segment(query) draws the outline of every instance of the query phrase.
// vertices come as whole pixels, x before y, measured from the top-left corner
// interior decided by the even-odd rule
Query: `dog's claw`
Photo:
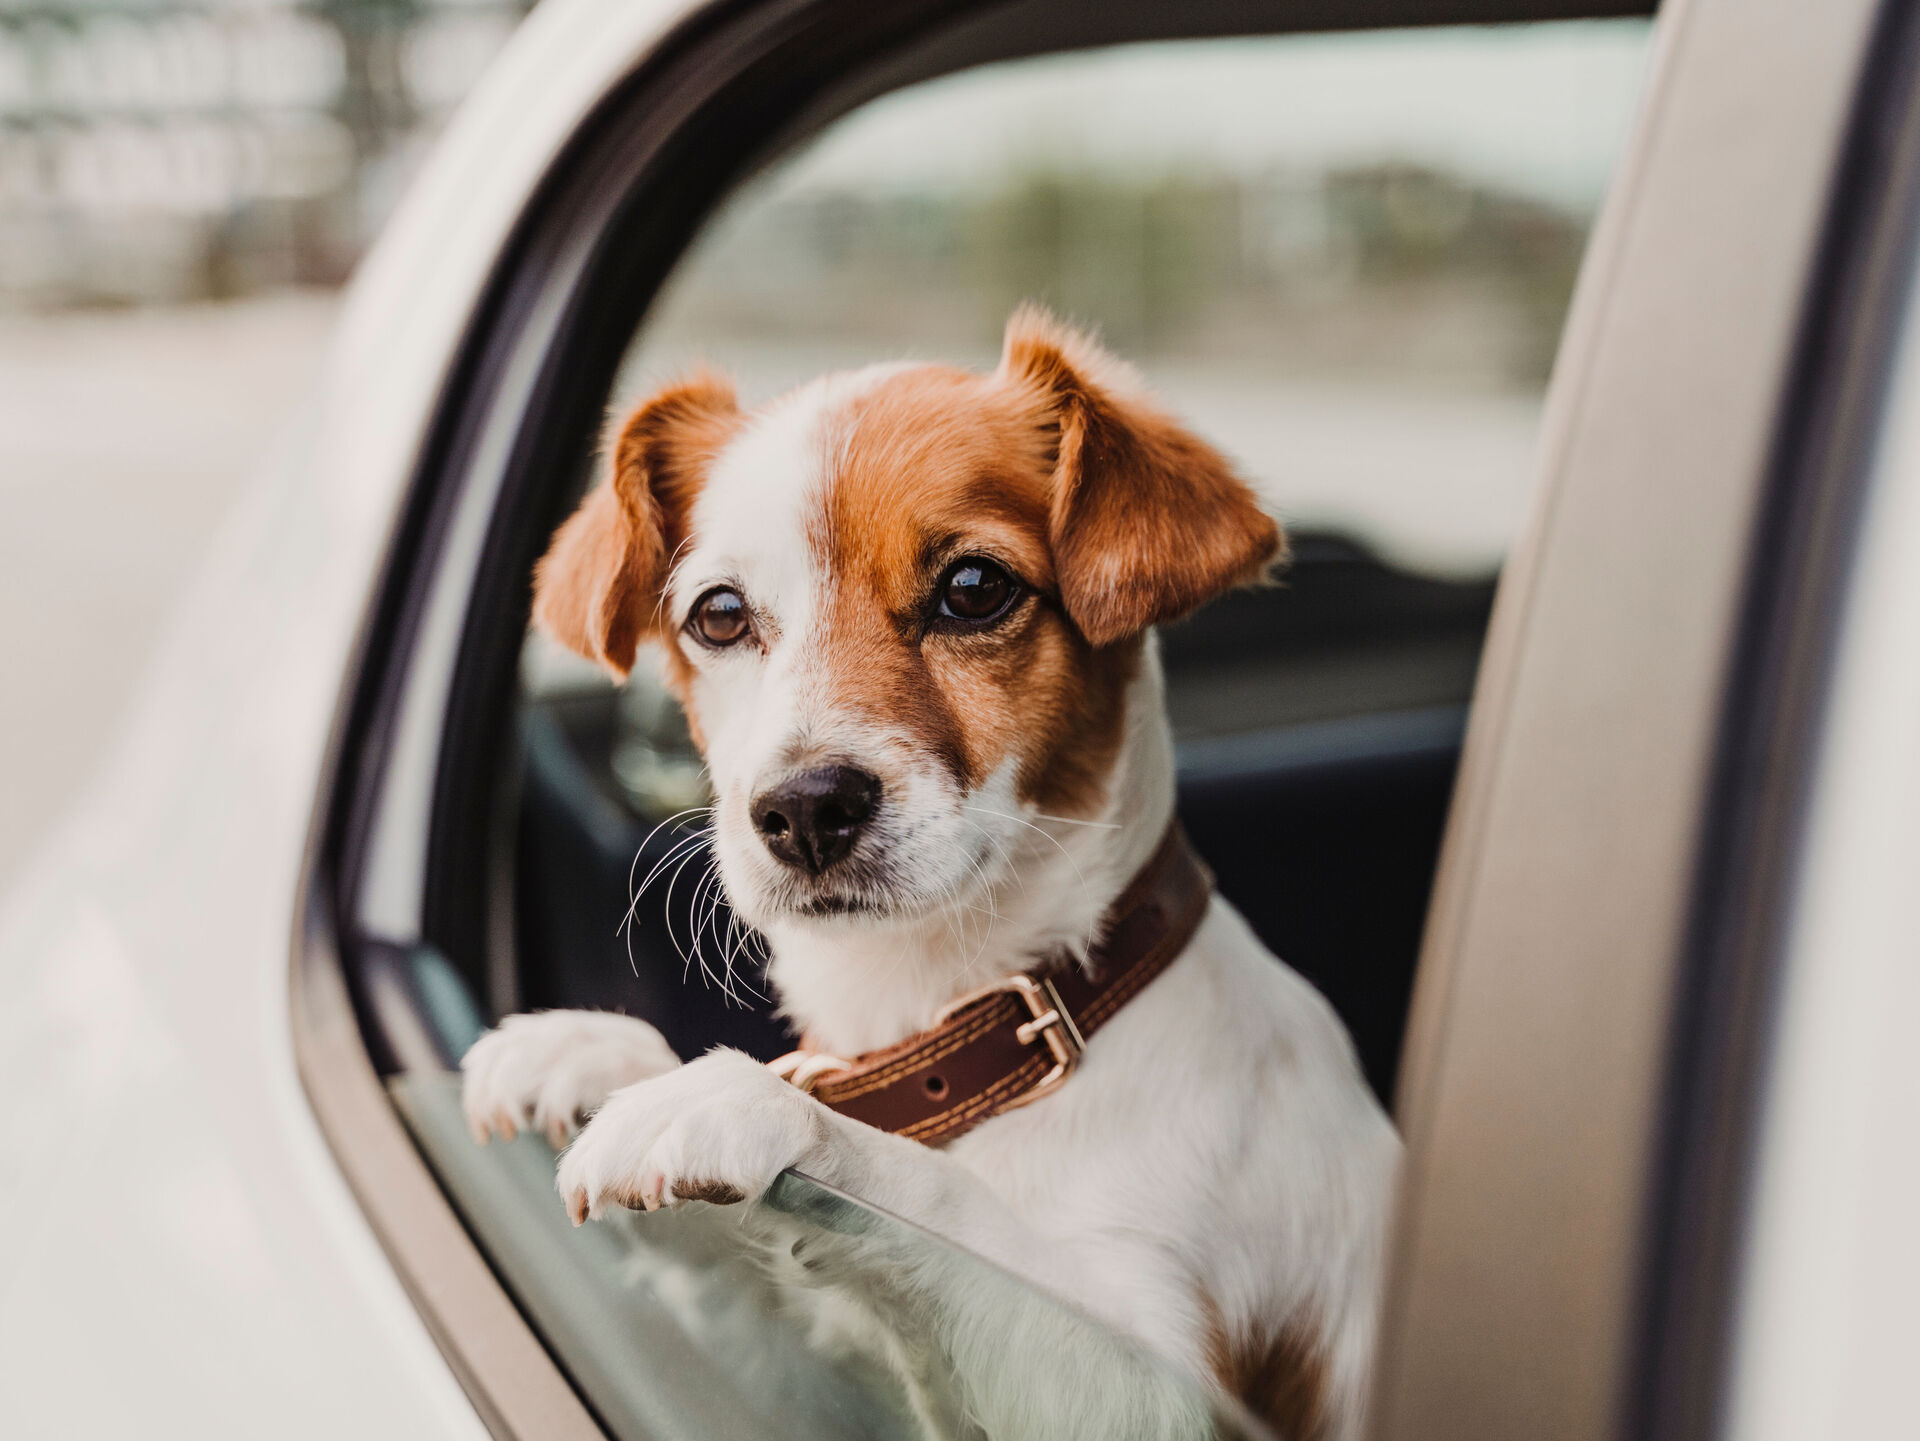
[[[589,1214],[588,1200],[585,1191],[575,1191],[568,1197],[567,1208],[572,1224],[576,1227],[583,1225]]]
[[[665,1204],[666,1179],[663,1173],[653,1172],[645,1176],[642,1185],[641,1198],[644,1209],[650,1212],[660,1210]]]
[[[493,1121],[493,1127],[502,1140],[509,1141],[515,1139],[518,1133],[518,1128],[514,1118],[505,1108],[496,1111]]]

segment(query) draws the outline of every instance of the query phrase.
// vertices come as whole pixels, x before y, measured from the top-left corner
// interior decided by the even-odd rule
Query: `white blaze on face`
[[[718,653],[683,640],[682,647],[695,669],[692,699],[704,731],[713,783],[723,799],[759,778],[785,743],[795,718],[801,640],[813,626],[820,607],[822,581],[807,546],[808,521],[823,471],[821,385],[817,382],[760,415],[720,454],[693,509],[692,545],[676,565],[666,603],[672,618],[683,619],[703,593],[721,585],[737,589],[752,611],[757,639]]]
[[[887,365],[814,381],[762,410],[715,460],[693,510],[690,545],[675,564],[665,603],[670,625],[680,625],[703,594],[722,585],[740,592],[752,614],[755,638],[723,650],[710,650],[687,638],[679,643],[694,672],[689,697],[703,733],[715,804],[715,845],[731,900],[750,921],[765,925],[776,897],[791,897],[797,880],[769,854],[749,815],[754,798],[795,771],[824,764],[849,764],[877,776],[883,785],[881,806],[862,845],[870,870],[914,874],[940,894],[947,894],[979,859],[961,839],[963,796],[937,759],[923,754],[911,738],[841,704],[823,640],[835,578],[823,564],[817,539],[846,433],[845,407],[905,367]],[[916,886],[888,882],[888,906],[914,907]],[[912,856],[896,854],[911,842]]]

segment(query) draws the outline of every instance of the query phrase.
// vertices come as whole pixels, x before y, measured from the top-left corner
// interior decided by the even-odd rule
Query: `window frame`
[[[1814,9],[1766,0],[1694,0],[1664,10],[1660,57],[1637,139],[1597,227],[1548,395],[1541,504],[1496,602],[1423,949],[1401,1087],[1409,1150],[1376,1396],[1375,1436],[1681,1438],[1720,1432],[1756,1126],[1802,822],[1833,657],[1836,606],[1846,578],[1920,210],[1919,24],[1911,7],[1854,0]]]
[[[1035,0],[925,0],[884,8],[843,0],[726,0],[686,10],[608,95],[583,98],[575,133],[529,196],[450,362],[343,689],[303,870],[291,976],[295,1058],[323,1129],[388,1255],[485,1424],[497,1436],[602,1436],[603,1431],[495,1278],[402,1128],[361,1037],[365,999],[351,983],[361,879],[379,835],[381,795],[397,780],[429,795],[422,934],[464,959],[469,978],[499,996],[497,929],[506,895],[489,778],[501,755],[531,560],[567,499],[562,456],[583,459],[597,431],[601,398],[644,307],[715,204],[762,159],[864,101],[904,85],[981,63],[1130,41],[1647,14],[1635,0],[1311,0],[1290,4],[1218,0],[1177,8],[1136,0],[1093,9]],[[422,644],[436,590],[456,561],[468,564],[452,653],[432,653]],[[409,696],[438,685],[445,695],[428,757],[407,756],[398,741]],[[485,520],[476,548],[459,534],[463,505]]]

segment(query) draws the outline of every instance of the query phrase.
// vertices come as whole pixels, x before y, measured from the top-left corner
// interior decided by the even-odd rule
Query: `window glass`
[[[1046,1383],[1068,1367],[1079,1386],[1091,1375],[1132,1404],[1108,1413],[1139,1417],[1142,1437],[1256,1437],[1262,1432],[1237,1406],[1176,1375],[1147,1352],[1060,1302],[928,1233],[789,1170],[753,1211],[696,1204],[680,1210],[618,1215],[575,1230],[553,1192],[554,1151],[537,1136],[477,1148],[469,1136],[454,1077],[412,1074],[392,1081],[394,1102],[521,1305],[614,1436],[659,1441],[762,1437],[904,1438],[981,1435],[1111,1441],[1086,1419],[1056,1406],[1078,1391]],[[885,1282],[912,1273],[942,1274],[942,1286],[992,1315],[1005,1350],[956,1367],[945,1353],[942,1321]],[[1018,1338],[1047,1337],[1044,1353]]]
[[[696,363],[730,371],[750,403],[825,371],[904,357],[992,367],[1008,311],[1031,298],[1096,329],[1194,429],[1229,452],[1290,529],[1294,558],[1281,586],[1231,597],[1161,635],[1184,826],[1260,939],[1323,992],[1348,1026],[1375,1091],[1390,1098],[1420,930],[1494,581],[1524,511],[1541,398],[1585,242],[1637,97],[1647,26],[1612,22],[1137,45],[986,67],[889,95],[853,113],[740,188],[717,212],[654,305],[623,364],[609,412]],[[766,1059],[791,1047],[686,811],[705,801],[704,772],[679,711],[644,663],[624,688],[534,637],[524,652],[519,702],[511,978],[484,1001],[489,1012],[586,1005],[646,1017],[684,1057],[727,1043]],[[532,1141],[475,1149],[431,1086],[403,1079],[398,1098],[418,1138],[524,1308],[618,1434],[678,1434],[648,1407],[697,1383],[743,1417],[808,1417],[785,1433],[950,1434],[994,1379],[959,1375],[933,1331],[900,1347],[826,1344],[735,1263],[740,1219],[704,1209],[570,1232],[551,1190],[551,1156]],[[954,1283],[1001,1289],[1008,1309],[1058,1317],[1059,1365],[1136,1377],[1172,1434],[1240,1424],[1117,1338],[938,1240],[790,1176],[773,1197],[793,1246],[858,1232],[953,1266]],[[847,1288],[849,1314],[886,1311],[870,1281],[799,1268],[783,1284]],[[731,1376],[712,1359],[757,1346],[765,1371]],[[1062,1435],[1042,1409],[1004,1434]]]

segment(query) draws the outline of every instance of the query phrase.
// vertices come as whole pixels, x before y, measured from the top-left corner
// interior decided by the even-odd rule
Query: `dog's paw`
[[[679,1067],[679,1060],[657,1030],[641,1020],[613,1013],[571,1009],[510,1016],[473,1045],[461,1062],[463,1110],[476,1141],[485,1142],[493,1133],[511,1140],[521,1128],[536,1127],[558,1148],[614,1091]]]
[[[693,1199],[726,1204],[757,1199],[781,1171],[794,1164],[822,1137],[824,1113],[818,1104],[747,1056],[720,1049],[668,1074],[628,1087],[609,1098],[562,1157],[555,1182],[576,1225],[613,1207],[653,1210]]]

